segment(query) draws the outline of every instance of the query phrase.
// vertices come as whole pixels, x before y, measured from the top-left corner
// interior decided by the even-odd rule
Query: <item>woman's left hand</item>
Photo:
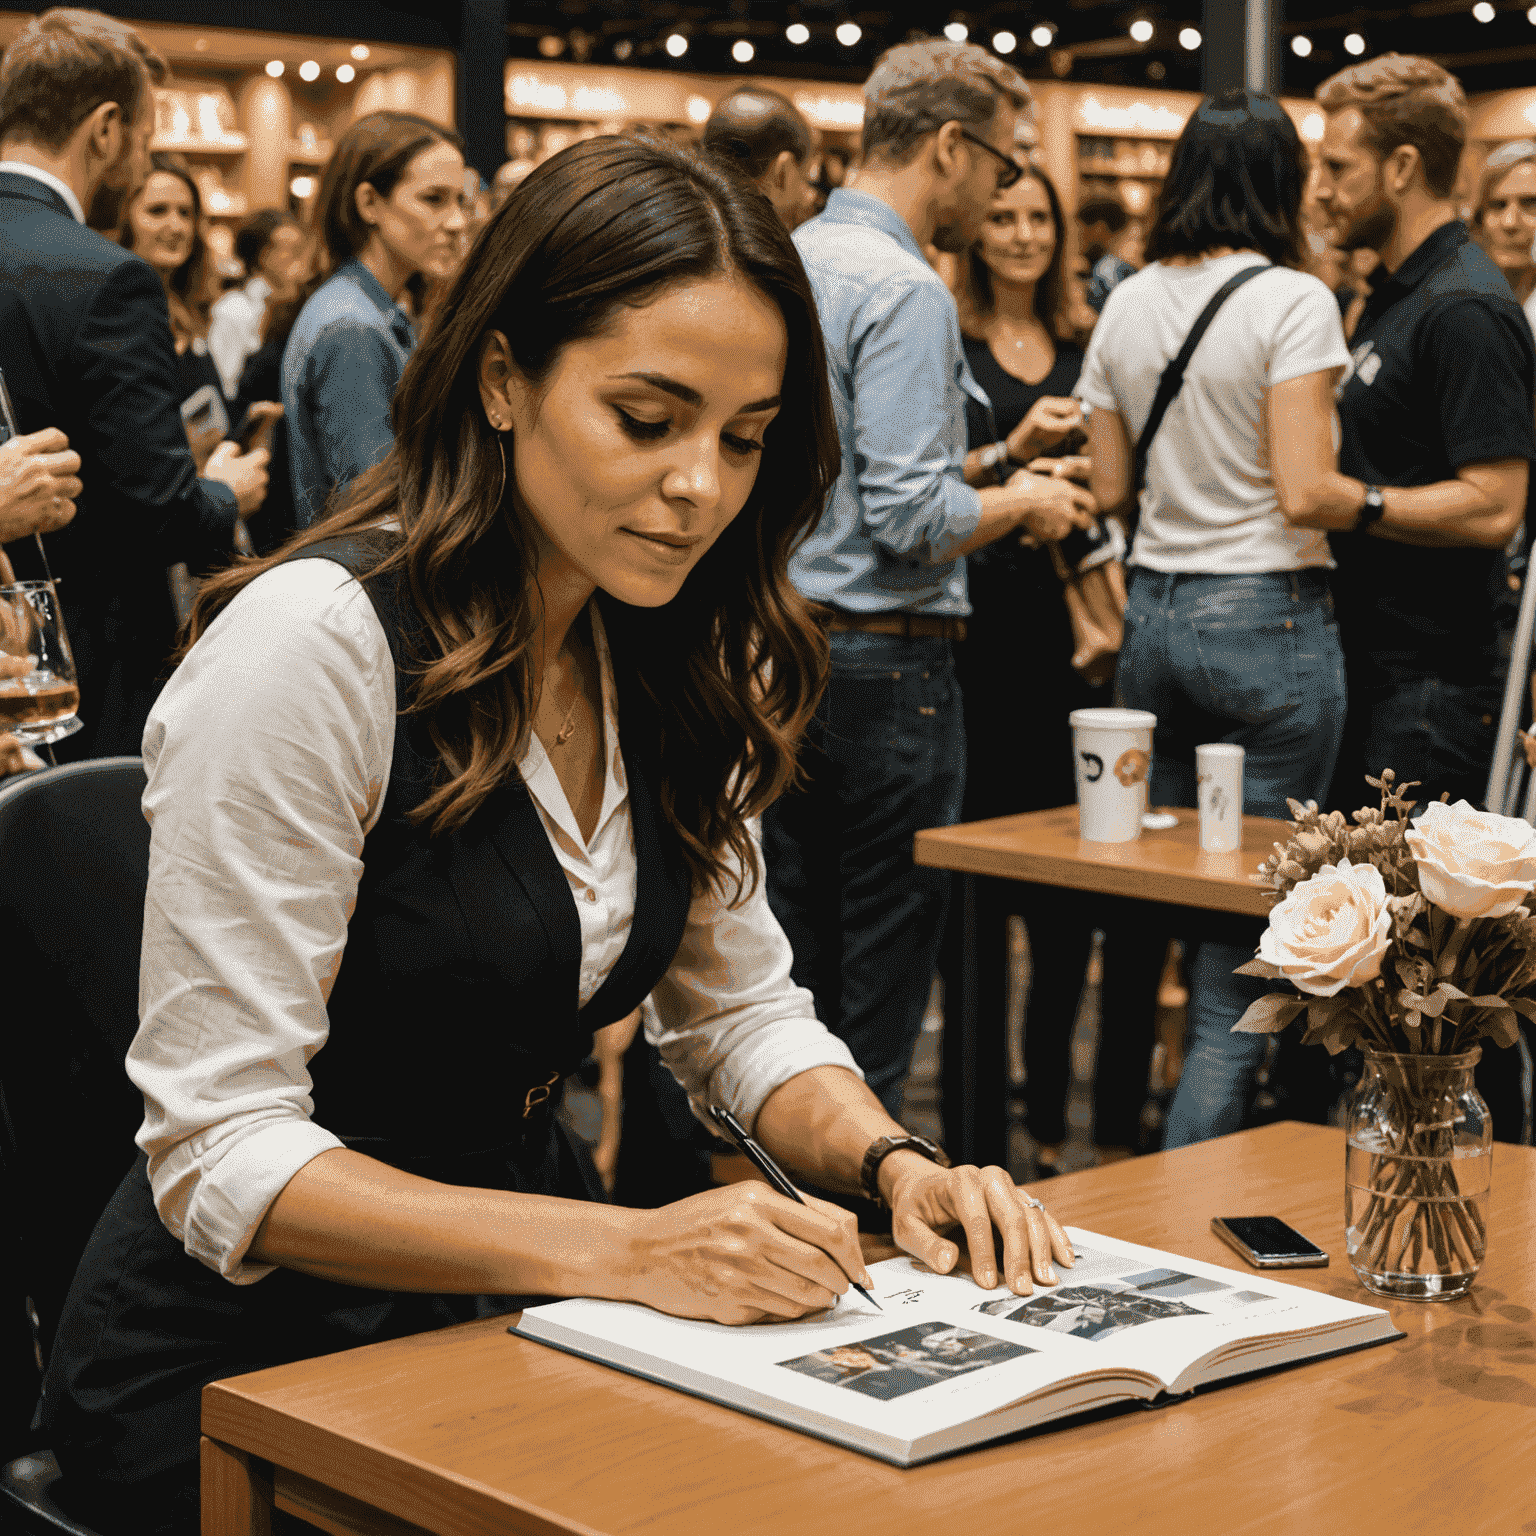
[[[952,1272],[959,1260],[957,1243],[941,1234],[958,1226],[962,1227],[974,1278],[981,1287],[992,1290],[999,1282],[993,1228],[1002,1236],[1003,1249],[1001,1279],[1018,1294],[1032,1294],[1035,1283],[1051,1285],[1058,1279],[1052,1263],[1071,1268],[1074,1258],[1070,1241],[1052,1214],[1015,1185],[1006,1170],[996,1165],[982,1168],[971,1165],[944,1169],[915,1153],[895,1152],[886,1161],[892,1168],[886,1195],[892,1210],[892,1237],[896,1244],[939,1274]]]

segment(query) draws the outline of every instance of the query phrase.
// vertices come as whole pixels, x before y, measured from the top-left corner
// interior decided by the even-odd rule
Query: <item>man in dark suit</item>
[[[77,663],[84,730],[59,746],[63,758],[135,753],[176,636],[166,568],[183,560],[195,574],[231,558],[241,519],[260,504],[266,486],[265,450],[242,456],[232,443],[220,446],[198,479],[182,424],[166,298],[159,278],[146,262],[84,226],[84,210],[103,189],[132,189],[147,173],[154,86],[166,77],[166,67],[128,25],[91,11],[55,9],[29,23],[0,60],[0,362],[22,432],[58,426],[82,459],[77,518],[48,539],[48,553]],[[38,553],[29,541],[8,547],[19,577],[41,576]]]

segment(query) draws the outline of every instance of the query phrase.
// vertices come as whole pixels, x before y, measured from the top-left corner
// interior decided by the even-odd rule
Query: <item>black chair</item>
[[[122,1068],[137,1025],[137,984],[150,835],[140,805],[146,779],[140,758],[121,756],[46,769],[0,784],[0,953],[5,954],[5,1046],[0,1055],[0,1191],[7,1213],[0,1253],[0,1526],[3,1531],[94,1536],[60,1508],[57,1465],[29,1429],[39,1385],[74,1269],[99,1216],[133,1159],[143,1101]]]

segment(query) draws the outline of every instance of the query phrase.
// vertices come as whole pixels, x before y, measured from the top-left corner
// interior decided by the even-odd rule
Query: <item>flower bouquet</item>
[[[1291,982],[1298,993],[1273,993],[1256,1001],[1234,1027],[1238,1032],[1275,1033],[1305,1012],[1304,1043],[1320,1043],[1333,1053],[1359,1045],[1366,1069],[1350,1107],[1346,1159],[1346,1238],[1350,1260],[1366,1287],[1383,1294],[1425,1298],[1463,1294],[1484,1258],[1491,1147],[1488,1111],[1471,1080],[1483,1036],[1507,1047],[1518,1039],[1518,1014],[1536,1020],[1536,832],[1524,821],[1436,801],[1410,822],[1411,801],[1390,770],[1366,781],[1380,791],[1381,804],[1345,815],[1290,801],[1295,832],[1260,868],[1280,895],[1256,954],[1238,973]]]

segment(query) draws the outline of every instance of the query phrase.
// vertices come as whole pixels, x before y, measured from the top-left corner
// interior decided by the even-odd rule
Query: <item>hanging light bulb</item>
[[[1129,31],[1131,38],[1138,43],[1145,43],[1150,41],[1154,34],[1154,24],[1146,18],[1140,18],[1132,22]]]
[[[1353,56],[1361,56],[1366,50],[1366,41],[1361,34],[1355,32],[1349,34],[1344,38],[1343,45],[1346,51]]]
[[[742,64],[750,63],[756,54],[752,43],[744,39],[739,39],[732,45],[732,56],[735,61]]]
[[[1049,47],[1054,37],[1054,30],[1049,24],[1041,23],[1033,27],[1030,34],[1031,41],[1036,47],[1041,48]]]
[[[969,33],[967,25],[963,21],[955,20],[949,23],[943,28],[944,36],[949,40],[956,43],[962,43],[968,41]]]
[[[787,25],[785,34],[786,38],[792,45],[801,46],[809,40],[810,35],[809,28],[800,22],[794,22]]]
[[[1017,46],[1017,39],[1014,33],[1005,29],[994,34],[992,38],[992,48],[998,53],[1004,55],[1013,53]]]
[[[1186,27],[1180,30],[1178,39],[1181,46],[1187,51],[1194,51],[1199,49],[1203,41],[1201,32],[1193,27]]]
[[[680,33],[672,33],[665,39],[665,51],[673,58],[681,58],[688,51],[688,39]]]
[[[1310,39],[1304,35],[1298,34],[1291,41],[1292,52],[1299,58],[1308,58],[1312,52],[1312,44]]]
[[[853,47],[859,42],[862,36],[862,30],[857,24],[850,21],[840,24],[836,29],[835,35],[838,42],[846,47]]]

